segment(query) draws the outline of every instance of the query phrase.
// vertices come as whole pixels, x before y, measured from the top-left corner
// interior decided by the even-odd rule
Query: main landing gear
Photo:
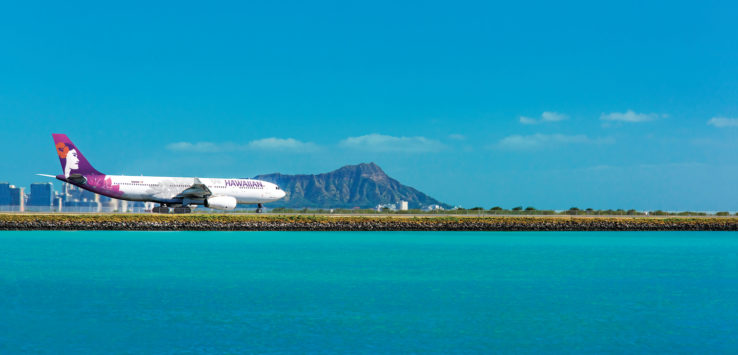
[[[165,205],[159,205],[161,206],[154,207],[152,210],[153,213],[162,213],[164,214],[169,213],[169,208]]]
[[[256,213],[263,213],[263,204],[261,203],[260,202],[257,206]]]
[[[178,214],[182,214],[191,213],[192,211],[190,207],[184,206],[178,206],[171,209],[173,213]],[[161,205],[153,208],[152,211],[154,213],[159,213],[166,214],[170,212],[170,208],[163,204]]]
[[[184,214],[191,213],[192,211],[190,207],[182,206],[180,207],[175,207],[174,209],[174,213],[177,214]]]

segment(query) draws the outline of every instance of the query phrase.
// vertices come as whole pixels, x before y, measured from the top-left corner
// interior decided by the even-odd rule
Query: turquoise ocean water
[[[511,233],[401,232],[0,232],[0,354],[25,353],[57,354],[112,353],[512,353],[738,353],[738,233],[700,232],[520,232]]]

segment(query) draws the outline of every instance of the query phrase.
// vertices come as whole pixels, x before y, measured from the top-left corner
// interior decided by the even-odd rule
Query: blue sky
[[[738,8],[733,2],[509,2],[336,2],[134,3],[121,4],[28,2],[0,5],[0,134],[8,153],[0,171],[0,179],[24,186],[41,179],[33,173],[60,173],[50,133],[67,133],[99,171],[114,174],[247,177],[263,173],[318,173],[361,162],[376,162],[391,176],[445,202],[471,207],[518,206],[561,209],[573,207],[685,210],[738,210],[738,36],[733,17]]]

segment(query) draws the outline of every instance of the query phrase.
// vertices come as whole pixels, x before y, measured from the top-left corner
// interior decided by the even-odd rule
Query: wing
[[[195,178],[194,184],[190,187],[180,193],[177,197],[192,198],[204,198],[208,196],[212,195],[211,190],[197,178]]]

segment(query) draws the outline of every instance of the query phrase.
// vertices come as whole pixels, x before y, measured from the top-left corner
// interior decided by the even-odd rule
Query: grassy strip
[[[738,231],[738,218],[700,217],[576,217],[539,217],[510,216],[498,217],[462,217],[450,216],[428,217],[294,215],[246,215],[212,214],[170,215],[142,214],[135,215],[121,214],[75,215],[53,214],[0,214],[0,230],[137,230],[719,230]]]
[[[0,214],[0,222],[21,221],[83,221],[87,222],[106,221],[110,222],[157,221],[228,222],[249,221],[304,222],[330,222],[341,221],[345,222],[388,221],[411,221],[432,223],[443,222],[503,222],[513,221],[520,223],[530,223],[574,221],[626,221],[638,223],[675,223],[716,222],[738,223],[738,218],[694,217],[625,217],[563,216],[551,217],[529,216],[442,216],[424,217],[378,216],[341,216],[319,215],[288,215],[222,214],[186,214],[180,215],[168,214]]]

